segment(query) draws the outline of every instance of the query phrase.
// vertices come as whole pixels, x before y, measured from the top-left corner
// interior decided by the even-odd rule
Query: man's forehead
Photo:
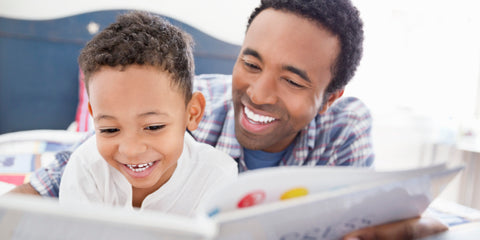
[[[260,12],[252,21],[248,26],[246,33],[247,34],[253,24],[261,26],[265,24],[262,20],[269,17],[273,17],[274,21],[269,22],[267,26],[283,25],[283,21],[289,21],[293,19],[300,20],[302,25],[311,25],[321,29],[324,31],[329,32],[331,35],[336,37],[336,34],[335,34],[327,28],[321,23],[310,18],[297,13],[286,10],[280,10],[271,8],[267,8]]]
[[[247,50],[256,54],[249,54],[261,60],[272,61],[285,66],[292,65],[310,74],[312,69],[324,71],[330,71],[340,51],[340,45],[339,38],[323,27],[312,20],[301,17],[296,14],[284,11],[271,9],[267,9],[259,13],[252,22],[246,34],[241,54],[245,54]]]

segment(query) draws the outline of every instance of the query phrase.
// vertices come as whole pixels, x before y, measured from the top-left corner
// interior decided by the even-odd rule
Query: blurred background
[[[376,155],[376,168],[385,170],[418,167],[443,162],[466,164],[467,168],[449,187],[443,197],[480,209],[480,192],[473,190],[480,188],[480,120],[480,13],[480,3],[475,0],[459,0],[455,1],[439,0],[352,0],[360,11],[365,27],[364,56],[355,77],[347,87],[345,95],[360,97],[370,108],[373,115],[373,138]],[[258,5],[259,0],[228,1],[214,0],[195,1],[191,0],[86,0],[82,1],[60,0],[45,1],[23,0],[0,0],[0,17],[29,20],[49,20],[98,10],[121,9],[136,9],[147,10],[180,20],[214,37],[232,44],[241,45],[249,13]]]

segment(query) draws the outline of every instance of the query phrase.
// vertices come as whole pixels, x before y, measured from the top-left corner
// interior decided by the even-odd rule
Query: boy
[[[89,98],[89,109],[94,121],[96,136],[86,141],[73,153],[64,173],[60,188],[60,203],[81,202],[97,202],[130,208],[153,209],[181,215],[192,216],[200,202],[220,183],[226,183],[236,178],[238,169],[235,161],[226,154],[206,144],[196,142],[185,130],[195,130],[202,118],[206,101],[200,92],[192,93],[193,67],[192,40],[187,34],[160,18],[141,12],[133,12],[119,17],[117,21],[95,36],[82,51],[79,57],[79,62],[85,76],[85,84]]]

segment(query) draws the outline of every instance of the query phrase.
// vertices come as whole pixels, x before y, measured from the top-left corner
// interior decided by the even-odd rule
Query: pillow
[[[79,132],[87,132],[94,129],[93,122],[93,120],[89,113],[88,108],[88,97],[84,83],[84,76],[83,72],[79,67],[79,100],[77,108],[75,120],[76,126],[76,131]]]

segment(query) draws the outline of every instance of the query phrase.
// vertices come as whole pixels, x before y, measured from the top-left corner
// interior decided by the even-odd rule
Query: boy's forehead
[[[91,81],[106,72],[115,72],[118,74],[131,74],[132,70],[136,72],[148,72],[153,75],[158,75],[162,79],[167,78],[170,82],[174,82],[173,75],[169,72],[158,66],[148,65],[130,64],[132,65],[122,65],[112,66],[104,65],[100,66],[97,70],[92,73],[86,81]],[[131,77],[141,82],[141,77],[135,77],[135,75]]]
[[[159,67],[147,65],[140,65],[135,64],[123,66],[121,65],[115,66],[102,66],[89,77],[86,81],[88,81],[90,86],[95,85],[94,82],[104,80],[105,78],[109,78],[113,75],[117,75],[119,78],[126,78],[136,82],[139,84],[142,84],[142,80],[147,76],[160,81],[168,81],[169,85],[174,87],[173,82],[174,82],[173,75]],[[112,84],[116,83],[115,81],[111,81]],[[120,84],[120,81],[117,83]]]
[[[164,71],[160,71],[156,68],[142,65],[132,65],[124,68],[114,67],[103,67],[91,76],[89,86],[89,100],[96,105],[106,103],[105,107],[117,102],[128,102],[132,100],[150,99],[154,102],[164,102],[169,98],[176,98],[175,102],[182,102],[183,98],[183,94],[177,86],[172,85],[172,76]]]

